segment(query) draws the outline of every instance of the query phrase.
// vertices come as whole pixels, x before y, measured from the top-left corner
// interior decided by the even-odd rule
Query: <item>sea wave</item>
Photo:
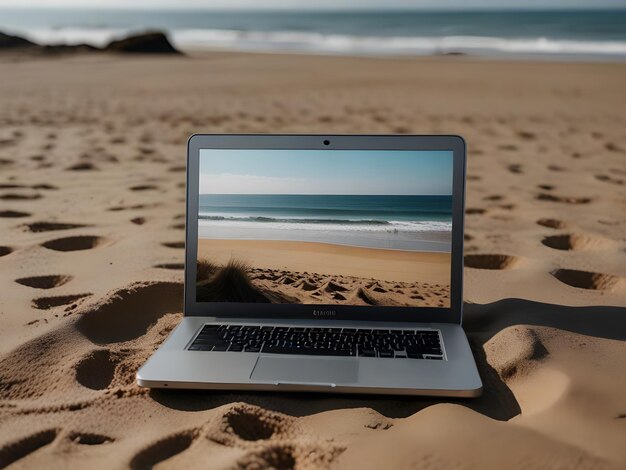
[[[201,226],[214,226],[238,228],[258,228],[284,230],[346,231],[388,232],[392,233],[399,232],[450,231],[452,226],[450,222],[440,221],[388,221],[368,219],[324,219],[256,217],[237,217],[206,215],[200,214],[199,221]]]
[[[626,59],[626,41],[556,39],[547,37],[530,37],[510,38],[479,36],[369,36],[296,31],[249,31],[230,29],[172,29],[169,33],[175,45],[182,49],[213,48],[246,51],[285,52],[300,52],[351,55],[421,55],[444,54],[505,55],[522,55],[601,56]],[[98,28],[63,27],[31,29],[22,33],[31,39],[44,44],[66,43],[71,44],[85,43],[101,47],[111,40],[139,32],[135,30],[103,27]]]

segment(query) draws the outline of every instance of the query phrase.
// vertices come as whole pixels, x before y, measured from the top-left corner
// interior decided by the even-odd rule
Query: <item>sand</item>
[[[269,294],[269,299],[279,303],[318,303],[360,305],[404,306],[450,306],[450,253],[438,252],[424,252],[369,248],[323,243],[274,240],[240,240],[198,239],[198,258],[222,267],[234,260],[241,263],[255,289]],[[204,301],[223,301],[223,299],[211,298]]]
[[[0,57],[0,387],[0,466],[63,468],[188,468],[481,468],[617,469],[626,467],[626,239],[626,112],[620,101],[625,91],[626,65],[514,62],[451,57],[409,60],[214,53],[181,58],[59,57],[44,59]],[[134,373],[180,320],[184,229],[185,141],[193,132],[459,133],[469,141],[464,322],[485,384],[485,395],[475,400],[143,390],[135,385]]]

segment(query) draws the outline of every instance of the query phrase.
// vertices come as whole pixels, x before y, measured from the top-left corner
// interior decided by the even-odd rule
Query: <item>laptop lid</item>
[[[331,319],[369,321],[436,322],[462,322],[463,231],[465,171],[465,143],[459,136],[313,135],[194,135],[188,141],[185,288],[184,314],[192,316],[293,319]]]

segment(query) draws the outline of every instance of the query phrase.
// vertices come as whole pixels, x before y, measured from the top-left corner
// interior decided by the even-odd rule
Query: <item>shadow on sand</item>
[[[244,402],[294,416],[302,416],[337,409],[368,407],[388,417],[395,418],[407,417],[426,407],[440,403],[457,403],[496,420],[508,420],[520,413],[520,406],[509,388],[487,361],[483,347],[486,342],[501,330],[514,325],[531,325],[557,328],[581,334],[617,340],[626,340],[626,307],[572,307],[542,303],[519,299],[506,299],[494,303],[481,305],[475,304],[467,305],[465,309],[464,324],[484,386],[484,391],[481,397],[473,399],[430,398],[426,397],[319,394],[312,393],[226,392],[172,390],[152,390],[149,395],[163,406],[184,411],[201,411],[236,402]]]

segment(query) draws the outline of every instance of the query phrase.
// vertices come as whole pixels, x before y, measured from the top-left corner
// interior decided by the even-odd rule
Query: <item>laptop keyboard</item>
[[[327,356],[429,359],[444,359],[439,331],[434,330],[406,330],[296,327],[245,325],[227,325],[209,324],[204,326],[188,348],[192,351],[220,351]]]

